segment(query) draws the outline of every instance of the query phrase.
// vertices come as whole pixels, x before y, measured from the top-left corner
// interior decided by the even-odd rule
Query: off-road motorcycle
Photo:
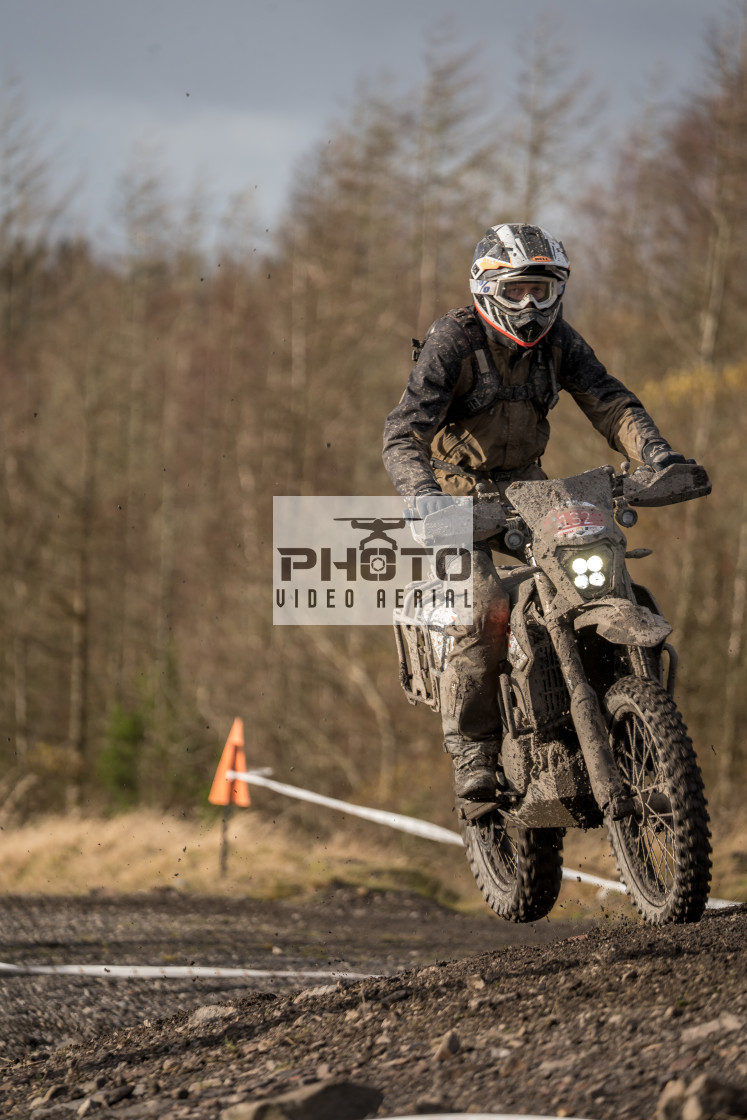
[[[693,462],[672,465],[662,471],[599,468],[562,480],[514,482],[503,499],[478,495],[473,508],[475,539],[499,537],[501,550],[526,562],[497,569],[511,601],[509,656],[500,680],[499,701],[503,725],[495,799],[488,803],[456,802],[469,865],[486,902],[502,918],[519,922],[535,921],[553,909],[561,887],[563,835],[568,827],[587,829],[606,825],[620,875],[641,915],[650,923],[698,921],[707,902],[710,878],[710,832],[702,779],[692,744],[673,699],[678,657],[668,639],[671,629],[650,591],[630,578],[625,561],[650,555],[650,549],[627,550],[623,529],[636,524],[638,507],[664,506],[706,495],[711,489],[706,470]],[[439,680],[454,641],[448,633],[456,614],[410,585],[403,607],[394,616],[402,684],[409,700],[440,709]]]

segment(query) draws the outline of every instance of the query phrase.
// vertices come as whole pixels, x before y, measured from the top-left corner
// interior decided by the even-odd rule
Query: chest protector
[[[555,369],[560,356],[560,347],[552,347],[543,340],[531,350],[529,378],[521,385],[505,385],[491,354],[482,331],[471,308],[461,307],[449,311],[447,315],[458,323],[468,338],[472,352],[472,384],[454,400],[445,419],[446,424],[458,422],[490,409],[499,401],[530,401],[543,417],[558,403],[558,386]]]

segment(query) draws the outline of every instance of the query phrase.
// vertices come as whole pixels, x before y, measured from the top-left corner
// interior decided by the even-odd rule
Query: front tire
[[[473,822],[461,821],[467,859],[476,882],[487,903],[498,916],[513,922],[532,922],[545,917],[556,903],[562,880],[562,829],[527,829],[514,825],[497,809]]]
[[[624,782],[630,787],[638,808],[634,815],[607,825],[620,876],[641,916],[651,924],[696,922],[702,915],[708,898],[711,868],[709,821],[699,766],[682,718],[668,692],[653,681],[628,676],[617,682],[605,696],[611,747]]]

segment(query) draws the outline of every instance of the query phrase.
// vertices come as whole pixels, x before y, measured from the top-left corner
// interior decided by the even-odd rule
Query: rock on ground
[[[272,925],[294,912],[298,921],[272,929],[263,954],[251,951],[254,932],[237,910],[235,935],[244,922],[244,943],[233,941],[234,962],[278,964],[272,946],[310,966],[305,928],[317,939],[325,925],[330,932],[326,958],[316,957],[320,969],[348,945],[354,967],[377,963],[392,975],[261,991],[243,985],[169,987],[169,982],[94,981],[73,977],[5,977],[1,982],[0,1116],[42,1120],[101,1114],[127,1120],[280,1117],[342,1084],[372,1091],[368,1115],[385,1117],[431,1112],[506,1112],[612,1120],[687,1120],[746,1115],[747,1067],[747,907],[711,912],[696,926],[651,928],[632,920],[603,920],[581,928],[548,924],[553,940],[513,927],[512,937],[529,934],[533,944],[501,944],[505,924],[456,916],[430,902],[393,894],[370,906],[353,891],[340,891],[327,900],[296,901],[261,918]],[[207,911],[200,932],[196,918],[175,913],[174,926],[193,960],[219,937]],[[134,905],[112,908],[124,933],[144,915]],[[63,947],[37,943],[34,952],[48,958],[73,952],[72,935]],[[31,954],[34,945],[7,947],[2,953]],[[408,965],[408,945],[417,945],[417,959]],[[69,899],[70,929],[75,928],[75,905]],[[443,952],[450,940],[461,952]]]

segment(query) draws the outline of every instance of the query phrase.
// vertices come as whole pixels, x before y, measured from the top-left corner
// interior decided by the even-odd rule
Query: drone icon
[[[366,519],[354,517],[337,517],[335,521],[348,521],[353,529],[364,531],[370,534],[359,543],[359,548],[363,549],[375,541],[381,541],[396,550],[397,542],[386,533],[404,528],[410,518],[405,517],[399,518],[382,518]]]

